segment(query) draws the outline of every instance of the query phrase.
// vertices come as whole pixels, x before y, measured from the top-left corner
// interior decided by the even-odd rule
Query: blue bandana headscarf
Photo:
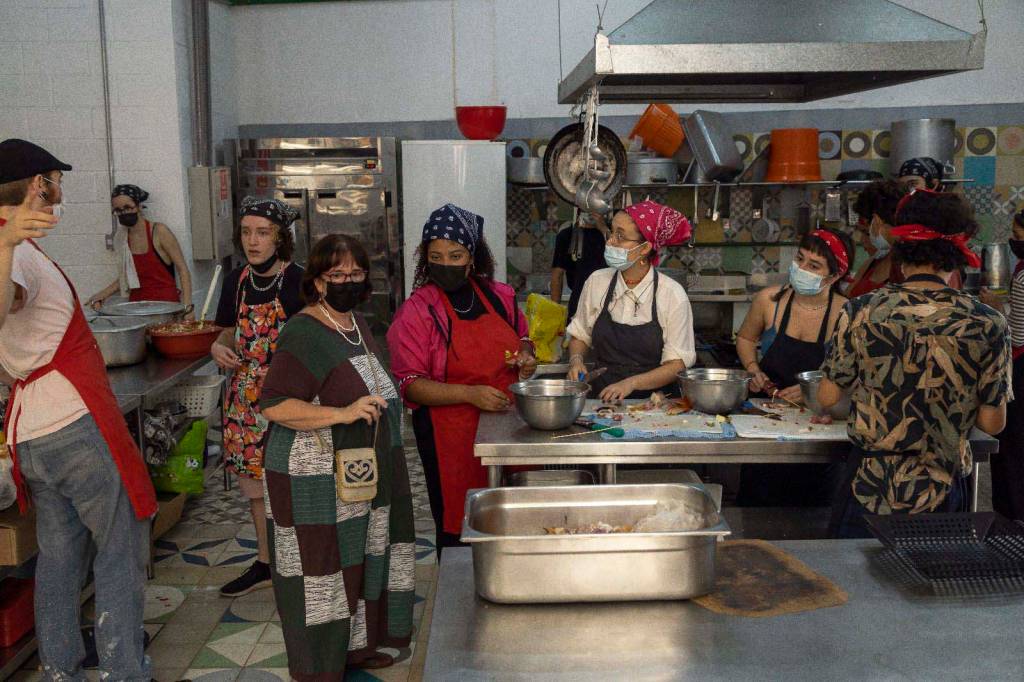
[[[930,188],[935,180],[941,181],[943,177],[943,166],[935,160],[929,157],[917,157],[905,161],[901,166],[899,172],[898,177],[912,176],[918,176],[923,178]]]
[[[483,234],[484,219],[480,216],[449,203],[432,212],[423,229],[422,242],[427,243],[434,240],[441,239],[452,241],[462,245],[473,255]]]

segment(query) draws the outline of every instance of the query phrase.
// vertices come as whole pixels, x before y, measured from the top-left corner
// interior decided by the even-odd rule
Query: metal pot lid
[[[575,123],[561,129],[550,141],[544,154],[544,173],[547,183],[559,197],[571,204],[576,205],[576,195],[584,173],[584,149],[582,144],[584,128],[583,123]],[[608,158],[601,169],[609,173],[609,177],[598,182],[597,187],[609,203],[620,191],[625,179],[626,157],[626,150],[619,138],[610,128],[598,125],[598,145]]]
[[[176,314],[184,311],[185,306],[181,303],[158,301],[121,301],[119,302],[107,303],[103,305],[100,311],[102,315],[113,316],[148,316],[155,315]]]
[[[136,316],[101,316],[89,321],[89,326],[94,333],[108,333],[132,331],[147,328],[148,322],[138,320]]]

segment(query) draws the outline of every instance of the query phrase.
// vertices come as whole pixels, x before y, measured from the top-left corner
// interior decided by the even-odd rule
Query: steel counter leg
[[[599,482],[602,484],[615,484],[617,479],[617,468],[616,464],[601,464],[599,467]]]
[[[970,512],[978,512],[978,503],[980,483],[980,466],[978,462],[973,462],[971,474],[971,491]]]
[[[488,486],[491,488],[497,488],[502,486],[502,465],[490,465],[487,467],[488,479]]]

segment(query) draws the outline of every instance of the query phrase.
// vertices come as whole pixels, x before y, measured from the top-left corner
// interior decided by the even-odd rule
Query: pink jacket
[[[398,384],[401,395],[407,406],[413,409],[419,406],[409,400],[406,394],[407,386],[416,378],[424,377],[439,382],[446,382],[446,367],[448,346],[451,324],[446,311],[440,288],[433,284],[427,284],[416,290],[400,307],[387,333],[387,343],[390,355],[392,371]],[[521,338],[528,338],[528,329],[526,320],[519,310],[515,298],[515,290],[508,284],[493,282],[489,284],[505,308],[510,323]]]

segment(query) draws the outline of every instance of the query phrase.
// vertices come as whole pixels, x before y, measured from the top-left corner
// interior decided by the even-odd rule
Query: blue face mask
[[[606,245],[604,255],[605,261],[608,266],[620,271],[627,270],[634,262],[629,260],[629,254],[644,245],[642,243],[631,249],[627,249],[610,245]]]
[[[891,248],[890,245],[883,235],[874,233],[870,233],[870,239],[872,244],[876,250],[874,257],[876,259],[884,258],[889,252]]]
[[[808,272],[800,268],[795,261],[790,264],[789,277],[790,283],[796,293],[809,296],[819,294],[823,287],[823,280],[822,276]]]

